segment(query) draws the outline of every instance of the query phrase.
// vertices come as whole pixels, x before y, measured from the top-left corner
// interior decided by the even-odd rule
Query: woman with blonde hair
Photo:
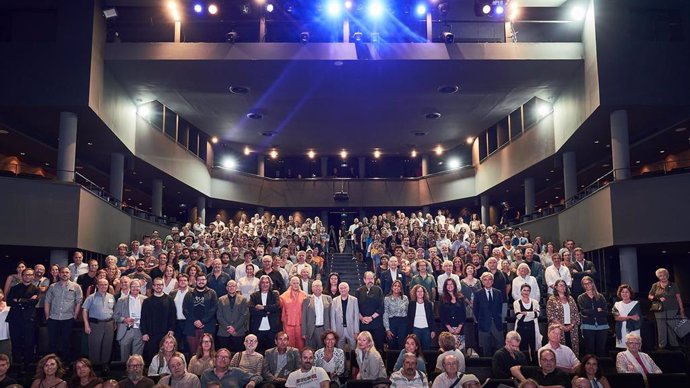
[[[45,356],[39,360],[36,371],[36,374],[32,383],[31,388],[67,388],[67,382],[61,379],[65,373],[62,362],[56,354],[52,353]]]
[[[374,346],[373,338],[370,332],[366,331],[361,331],[357,337],[357,347],[355,351],[359,368],[359,369],[354,377],[357,380],[375,380],[381,378],[388,378],[385,366],[381,356]]]
[[[158,354],[154,356],[148,370],[148,376],[158,376],[171,373],[169,369],[169,362],[172,357],[177,356],[186,362],[184,355],[177,350],[177,342],[174,336],[168,334],[161,340]]]

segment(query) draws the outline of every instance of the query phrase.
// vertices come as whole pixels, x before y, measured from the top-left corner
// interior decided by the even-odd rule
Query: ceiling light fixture
[[[251,151],[251,149],[247,146],[245,146],[243,152],[245,156],[246,156],[250,155]]]
[[[416,150],[412,150],[411,152],[411,156],[412,158],[416,158],[417,156],[417,152]]]
[[[466,138],[466,142],[469,146],[470,145],[474,143],[474,137],[468,137]]]
[[[435,154],[439,156],[443,154],[443,147],[440,145],[438,145],[434,150]]]
[[[346,150],[342,150],[340,153],[340,157],[343,159],[346,159],[348,155],[348,154]]]
[[[274,149],[270,151],[269,155],[272,159],[276,159],[278,157],[278,153],[277,150]]]
[[[307,154],[309,158],[310,159],[314,159],[315,155],[315,151],[311,150],[309,150]]]
[[[217,144],[219,140],[218,137],[214,136],[211,138],[211,142],[214,144]]]
[[[379,150],[375,150],[373,154],[376,159],[380,158],[381,154],[381,151]]]

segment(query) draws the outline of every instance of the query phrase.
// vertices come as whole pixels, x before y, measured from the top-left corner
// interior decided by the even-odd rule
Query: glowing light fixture
[[[491,6],[487,4],[482,7],[482,13],[486,15],[488,15],[491,11]]]
[[[203,10],[203,8],[201,4],[198,3],[194,5],[193,10],[197,13],[201,13]]]
[[[216,15],[218,12],[218,6],[215,4],[211,4],[208,6],[208,10],[209,14],[214,15]]]
[[[368,14],[371,18],[378,19],[382,17],[385,9],[383,3],[377,0],[374,0],[370,2],[370,3],[367,10]]]
[[[583,21],[586,13],[586,10],[581,6],[580,5],[576,5],[571,9],[570,14],[571,17],[573,21]]]
[[[425,4],[421,4],[421,3],[417,5],[415,9],[415,13],[419,16],[422,16],[426,14],[427,12],[427,7]]]
[[[274,10],[274,5],[270,3],[266,5],[266,10],[268,13],[272,13]]]
[[[315,151],[311,150],[309,150],[307,154],[309,158],[310,159],[314,159],[316,154],[315,155]]]
[[[375,156],[373,157],[377,159],[381,157],[381,151],[379,150],[375,150],[373,155]]]
[[[340,153],[340,157],[343,159],[346,159],[348,155],[348,154],[346,150],[342,150]]]
[[[473,144],[474,140],[474,137],[467,137],[466,139],[466,143],[469,145]]]
[[[344,2],[344,7],[348,10],[352,9],[353,4],[352,1],[348,0]]]
[[[417,152],[416,150],[412,150],[411,152],[411,156],[412,158],[416,158],[417,156]]]
[[[137,108],[137,112],[140,116],[144,118],[148,118],[150,116],[151,110],[149,105],[147,103],[146,105],[142,105]]]
[[[251,151],[251,149],[247,146],[245,146],[243,152],[245,156],[246,156],[250,155]]]
[[[278,153],[277,150],[274,149],[270,151],[269,155],[272,159],[276,159],[278,157]]]
[[[218,137],[215,136],[211,138],[211,142],[214,144],[217,144],[219,140]]]
[[[439,156],[443,154],[443,147],[440,145],[438,145],[434,150],[435,154]]]
[[[456,169],[460,167],[460,160],[457,158],[453,158],[448,161],[448,167],[451,169]]]
[[[225,157],[222,162],[222,167],[228,169],[234,169],[237,167],[237,163],[235,159],[231,157],[227,156],[229,157]]]
[[[333,17],[338,17],[341,13],[342,10],[340,2],[339,2],[335,0],[332,0],[327,3],[326,9],[328,16]]]

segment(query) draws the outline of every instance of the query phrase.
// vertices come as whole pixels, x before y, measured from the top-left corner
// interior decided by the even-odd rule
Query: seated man
[[[509,379],[512,377],[511,372],[511,368],[514,366],[528,365],[527,358],[519,349],[521,338],[520,334],[516,331],[511,331],[506,334],[505,346],[495,352],[492,359],[492,377],[498,379]]]
[[[481,386],[479,380],[475,375],[471,374],[466,374],[460,379],[459,386],[462,388],[480,388]]]
[[[168,363],[171,374],[163,377],[159,380],[159,384],[164,384],[169,386],[172,388],[199,388],[201,387],[199,378],[194,374],[187,372],[184,360],[179,356],[176,355],[172,357]]]
[[[244,371],[253,375],[261,375],[264,360],[264,356],[256,351],[258,343],[257,335],[250,334],[245,337],[244,344],[246,350],[235,353],[230,362],[230,367],[236,367],[241,369]]]
[[[560,344],[560,339],[563,333],[560,324],[551,324],[548,329],[548,343],[539,349],[538,353],[545,349],[549,349],[553,351],[556,356],[556,367],[567,373],[574,373],[576,368],[581,364],[572,350],[567,346]]]
[[[203,372],[200,379],[202,388],[210,388],[214,382],[220,382],[220,386],[224,387],[239,386],[249,388],[253,388],[262,381],[261,376],[248,373],[239,368],[230,368],[230,352],[227,348],[222,348],[217,351],[214,364],[214,367]]]
[[[122,388],[150,388],[155,385],[154,381],[143,375],[144,367],[144,361],[142,356],[138,354],[130,355],[127,361],[127,378],[119,381],[118,385]]]
[[[536,380],[540,387],[545,386],[551,388],[571,388],[570,376],[561,370],[556,368],[556,355],[554,351],[550,349],[544,349],[539,351],[539,359],[540,367],[530,366],[521,366],[517,365],[510,368],[512,376],[522,383],[529,379]]]
[[[406,353],[404,356],[403,365],[402,369],[392,373],[390,379],[392,384],[391,387],[430,387],[425,373],[417,369],[417,356],[413,353]]]
[[[463,374],[458,370],[459,361],[455,355],[450,354],[450,355],[445,356],[442,363],[443,373],[436,377],[433,383],[432,388],[444,388],[449,387],[454,384],[457,386]]]
[[[288,346],[288,334],[283,331],[281,331],[276,334],[275,344],[276,342],[276,347],[266,350],[264,357],[262,370],[264,380],[273,383],[278,383],[285,382],[289,374],[299,368],[300,358],[299,351],[295,348]]]
[[[454,355],[458,364],[458,370],[461,374],[465,372],[465,360],[464,356],[462,352],[456,348],[457,342],[455,336],[448,332],[442,332],[439,336],[439,344],[440,348],[443,352],[438,356],[435,369],[438,371],[443,371],[443,362],[444,358],[450,355]]]
[[[0,354],[0,387],[6,387],[17,383],[17,381],[7,375],[7,373],[10,367],[10,360],[8,355],[4,354]]]
[[[301,368],[290,373],[288,376],[285,386],[288,388],[298,387],[303,388],[328,388],[330,383],[330,378],[325,370],[321,367],[313,366],[314,356],[314,350],[308,347],[306,347],[301,350]]]

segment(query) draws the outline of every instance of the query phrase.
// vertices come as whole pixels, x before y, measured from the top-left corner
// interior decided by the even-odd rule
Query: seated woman
[[[374,346],[373,338],[370,332],[366,331],[361,331],[357,337],[357,348],[355,352],[359,368],[358,373],[353,377],[357,380],[368,380],[387,379],[387,375],[385,366],[381,356]]]
[[[641,345],[641,338],[636,333],[628,333],[625,338],[627,350],[617,354],[616,359],[616,369],[618,373],[640,373],[646,381],[646,374],[659,374],[663,373],[650,356],[640,351]]]
[[[590,354],[583,357],[580,365],[576,370],[571,384],[576,388],[576,382],[578,378],[586,378],[589,383],[588,388],[611,388],[611,387],[607,379],[602,373],[598,366],[598,357]]]
[[[404,346],[401,350],[394,366],[393,369],[394,372],[399,370],[403,367],[404,355],[407,353],[412,353],[416,355],[417,359],[417,368],[426,374],[426,364],[418,337],[414,334],[409,334],[404,341]]]
[[[330,387],[336,387],[340,386],[341,379],[345,378],[345,354],[343,350],[336,347],[339,339],[338,334],[331,330],[326,330],[321,336],[322,343],[324,343],[324,347],[317,350],[314,355],[314,365],[323,368],[328,374],[331,379]]]
[[[200,345],[197,349],[196,354],[191,357],[187,370],[189,372],[198,376],[200,376],[205,370],[213,368],[214,364],[213,362],[215,358],[215,349],[213,335],[209,333],[204,333],[201,338]]]
[[[148,369],[148,376],[158,376],[171,373],[168,366],[169,359],[174,356],[179,356],[186,363],[184,355],[177,350],[177,341],[173,335],[167,335],[161,340],[158,354],[154,356]]]
[[[97,377],[89,360],[85,358],[81,358],[74,362],[73,371],[74,375],[69,384],[69,388],[99,388],[103,382],[102,378]]]
[[[67,383],[62,378],[65,372],[60,358],[55,354],[48,354],[39,360],[36,371],[36,374],[32,383],[31,388],[67,388]]]

